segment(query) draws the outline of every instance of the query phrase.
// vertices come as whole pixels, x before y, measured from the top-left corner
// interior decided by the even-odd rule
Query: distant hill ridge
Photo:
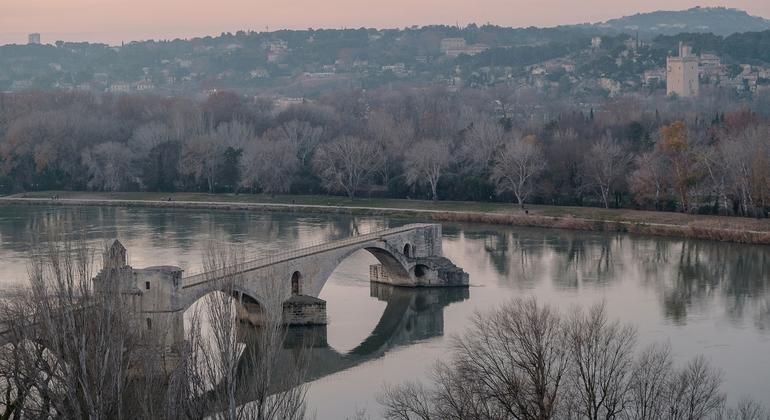
[[[761,31],[770,29],[770,20],[757,16],[753,16],[742,10],[723,7],[695,7],[690,9],[678,11],[658,11],[647,13],[642,13],[610,20],[592,25],[597,28],[613,31],[624,32],[632,32],[636,31],[648,35],[672,35],[689,32],[694,33],[705,33],[709,32],[724,36],[739,32]]]

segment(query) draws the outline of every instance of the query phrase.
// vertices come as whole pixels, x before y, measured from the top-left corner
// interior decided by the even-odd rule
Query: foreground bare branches
[[[436,364],[431,386],[415,383],[387,387],[379,399],[384,408],[385,417],[395,420],[472,419],[487,420],[513,419],[522,420],[563,419],[625,419],[646,420],[661,419],[680,420],[736,418],[760,419],[768,413],[758,404],[747,399],[735,408],[727,408],[721,388],[722,373],[709,365],[703,357],[697,357],[680,368],[674,368],[668,345],[653,345],[637,353],[635,328],[609,320],[602,304],[586,310],[576,310],[565,317],[549,306],[542,306],[533,299],[513,301],[486,314],[476,314],[471,330],[455,340],[451,361]]]
[[[75,241],[56,234],[47,245],[36,250],[30,269],[30,289],[0,303],[0,319],[2,327],[0,354],[0,414],[1,418],[158,419],[304,419],[306,386],[304,382],[306,366],[303,348],[285,351],[280,294],[261,296],[264,315],[261,327],[239,323],[235,313],[242,298],[236,276],[225,275],[220,279],[223,291],[209,294],[188,317],[183,341],[169,346],[167,334],[175,334],[174,328],[184,328],[182,323],[152,326],[152,315],[134,313],[136,291],[129,271],[110,266],[110,260],[105,257],[105,266],[95,282],[93,253],[81,238]],[[211,269],[223,269],[241,261],[240,253],[214,249],[207,257],[206,266]]]

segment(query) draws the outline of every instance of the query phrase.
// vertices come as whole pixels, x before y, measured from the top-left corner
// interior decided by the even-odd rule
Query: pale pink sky
[[[368,27],[388,28],[432,24],[447,24],[490,23],[508,26],[540,26],[601,21],[624,15],[662,9],[672,10],[700,6],[722,6],[738,8],[763,17],[770,17],[770,0],[700,1],[678,0],[376,0],[131,0],[0,0],[0,43],[26,43],[26,33],[41,32],[44,44],[60,39],[69,41],[82,40],[106,42],[112,44],[133,40],[185,38],[251,29],[256,30],[288,28],[295,29],[315,28]]]

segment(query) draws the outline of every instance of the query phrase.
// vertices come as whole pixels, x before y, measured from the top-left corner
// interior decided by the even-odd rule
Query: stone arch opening
[[[408,243],[404,244],[403,253],[406,257],[412,257],[413,250],[411,245]]]
[[[417,264],[414,269],[414,273],[416,277],[421,278],[425,276],[428,273],[429,269],[427,266],[421,264]]]
[[[302,294],[302,276],[299,271],[295,271],[292,275],[291,280],[291,295],[294,296]]]

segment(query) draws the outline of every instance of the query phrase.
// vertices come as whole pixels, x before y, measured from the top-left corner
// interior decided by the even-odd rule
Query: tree
[[[30,269],[29,288],[11,305],[3,303],[3,323],[11,328],[10,336],[17,352],[17,374],[32,373],[25,389],[17,389],[17,395],[26,397],[18,399],[20,417],[48,418],[52,417],[100,419],[107,418],[122,418],[122,411],[130,400],[125,391],[129,387],[131,365],[142,350],[138,336],[131,327],[131,320],[125,295],[120,292],[121,276],[110,271],[102,278],[101,287],[98,291],[92,282],[92,256],[82,237],[72,240],[66,239],[61,232],[50,232],[51,242],[37,249],[33,257]],[[13,371],[3,371],[0,376],[14,376]]]
[[[431,196],[433,201],[438,201],[437,189],[437,185],[442,173],[449,165],[451,158],[447,143],[442,141],[434,140],[424,140],[414,145],[406,154],[405,165],[405,172],[407,183],[411,185],[427,184],[431,189]]]
[[[203,110],[207,120],[212,127],[216,128],[220,123],[229,122],[241,116],[243,109],[243,103],[241,97],[234,92],[226,91],[222,91],[213,93],[208,97],[203,105]]]
[[[282,291],[262,290],[260,303],[264,313],[261,327],[241,325],[235,316],[241,301],[233,299],[240,287],[240,278],[229,269],[243,263],[242,250],[226,250],[212,245],[204,258],[205,268],[217,273],[216,279],[222,291],[209,294],[191,310],[183,342],[169,346],[166,334],[173,333],[163,328],[145,329],[144,316],[137,320],[135,280],[130,272],[107,257],[97,278],[92,277],[92,254],[81,235],[74,243],[58,232],[49,232],[49,243],[34,250],[30,272],[30,286],[15,298],[0,301],[0,311],[5,345],[0,346],[0,412],[16,418],[149,419],[277,419],[298,420],[304,417],[305,407],[307,360],[305,348],[284,349],[286,330],[282,322]]]
[[[83,164],[87,167],[89,176],[88,187],[105,191],[119,191],[124,189],[130,183],[135,180],[135,174],[136,168],[133,159],[133,152],[126,146],[120,143],[114,142],[105,142],[85,150],[82,155]]]
[[[518,299],[485,315],[475,314],[472,328],[454,341],[452,361],[447,364],[440,362],[434,370],[435,390],[427,390],[419,384],[413,383],[398,387],[388,387],[379,400],[386,406],[386,418],[405,420],[416,418],[427,420],[434,419],[549,419],[557,414],[560,391],[568,365],[560,316],[552,307],[539,305],[535,300]]]
[[[221,180],[221,184],[232,191],[236,191],[241,181],[241,161],[243,153],[243,149],[230,146],[225,149],[223,153],[221,165],[218,172],[218,179]]]
[[[250,419],[261,420],[283,419],[298,420],[305,418],[305,398],[308,388],[304,383],[308,360],[304,348],[287,352],[284,347],[287,330],[283,323],[283,295],[281,290],[262,288],[258,307],[261,312],[261,324],[257,326],[238,322],[237,312],[243,310],[242,279],[237,273],[237,268],[244,263],[244,253],[238,248],[230,249],[211,243],[204,256],[204,266],[207,273],[217,273],[209,281],[218,282],[220,291],[205,295],[201,306],[194,310],[192,333],[188,339],[192,344],[194,352],[189,355],[195,359],[189,361],[190,370],[187,376],[192,393],[202,398],[192,418],[207,418],[213,413],[215,418],[230,420]],[[201,333],[201,324],[210,325],[211,334],[207,336]],[[288,354],[288,360],[281,360]]]
[[[667,159],[671,169],[672,184],[676,192],[683,212],[690,211],[690,192],[696,180],[695,165],[695,160],[688,139],[687,128],[683,122],[677,121],[661,128],[660,148],[663,154]]]
[[[313,126],[308,121],[291,120],[266,133],[267,138],[273,140],[281,140],[289,142],[294,148],[300,165],[304,166],[312,156],[321,141],[323,131],[323,127]]]
[[[264,192],[272,195],[278,193],[285,193],[289,191],[294,177],[298,169],[299,163],[295,146],[288,140],[270,140],[260,139],[247,146],[244,153],[242,185],[249,187],[258,187]]]
[[[434,366],[431,386],[427,387],[418,382],[386,387],[378,399],[385,409],[385,417],[394,420],[433,419],[479,420],[538,419],[632,419],[636,420],[726,418],[737,417],[711,417],[724,411],[724,395],[720,392],[721,374],[699,356],[680,369],[673,369],[668,345],[651,345],[635,359],[635,328],[607,320],[603,304],[585,311],[577,309],[566,318],[552,307],[538,305],[535,300],[515,300],[485,314],[476,314],[471,328],[453,342],[451,359]],[[737,407],[748,417],[764,411],[759,405],[746,402]]]
[[[519,205],[523,208],[525,201],[531,192],[533,181],[545,168],[545,163],[542,146],[534,136],[527,136],[507,145],[497,156],[492,168],[491,179],[495,184],[499,193],[510,191],[516,196]]]
[[[201,135],[190,138],[184,142],[182,148],[181,169],[182,173],[192,176],[197,183],[205,181],[209,192],[212,193],[215,191],[216,179],[216,175],[223,158],[223,146],[216,137],[209,135]]]
[[[729,136],[721,145],[721,152],[733,194],[737,198],[741,213],[746,215],[758,208],[767,207],[770,202],[770,160],[770,141],[768,141],[770,134],[766,128],[748,128],[738,134]]]
[[[332,142],[320,146],[314,158],[313,168],[329,191],[344,191],[349,198],[353,198],[362,185],[369,180],[370,176],[378,169],[382,162],[380,158],[381,150],[373,143],[355,137],[343,136]]]
[[[504,128],[498,122],[488,119],[480,119],[473,124],[466,132],[459,153],[463,161],[467,162],[470,166],[470,170],[479,172],[485,174],[493,163],[495,157],[505,145],[506,135]]]
[[[710,367],[704,357],[700,356],[691,361],[687,365],[670,376],[666,396],[667,400],[665,410],[666,417],[675,420],[692,420],[706,418],[718,411],[726,399],[719,389],[724,379],[722,373]]]
[[[654,344],[644,349],[635,362],[630,377],[630,384],[629,388],[630,396],[626,411],[629,418],[640,420],[652,420],[659,419],[664,409],[664,404],[668,390],[670,373],[673,369],[669,345]]]
[[[630,174],[628,182],[632,193],[636,201],[641,204],[651,203],[655,209],[659,210],[661,200],[667,193],[669,187],[668,180],[669,180],[668,169],[664,156],[656,149],[642,154],[636,157],[635,162],[636,169]]]
[[[580,418],[595,420],[609,418],[615,418],[625,411],[630,387],[630,380],[633,367],[633,352],[636,341],[636,329],[608,320],[604,306],[599,305],[591,308],[586,312],[579,310],[574,311],[568,322],[566,350],[571,360],[571,371],[569,377],[569,410]]]
[[[609,208],[609,202],[610,194],[616,183],[626,172],[631,159],[630,154],[626,153],[621,146],[614,141],[608,134],[601,140],[593,144],[588,155],[584,164],[588,174],[599,190],[605,208]]]

